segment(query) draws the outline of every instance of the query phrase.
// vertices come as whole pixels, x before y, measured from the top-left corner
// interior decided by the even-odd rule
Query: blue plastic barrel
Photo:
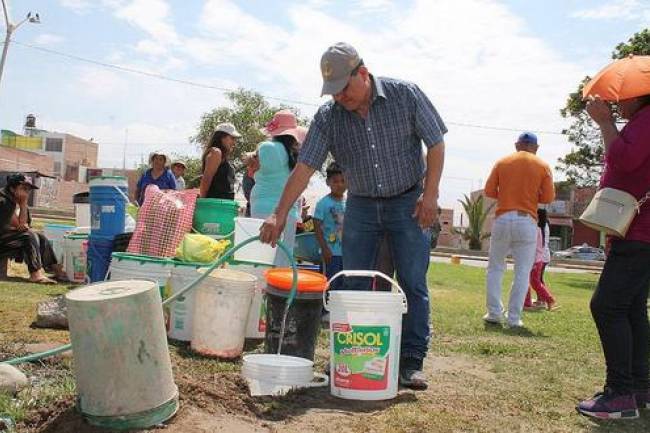
[[[128,191],[128,182],[126,178],[121,176],[103,176],[92,178],[89,183],[90,189],[91,234],[92,235],[111,238],[118,234],[124,233],[125,225],[125,219]]]
[[[113,238],[100,236],[91,234],[88,241],[87,266],[87,272],[90,282],[104,281],[110,264],[113,245]]]

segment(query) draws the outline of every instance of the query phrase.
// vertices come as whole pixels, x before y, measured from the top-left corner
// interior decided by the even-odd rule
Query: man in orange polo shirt
[[[515,275],[511,290],[507,316],[507,322],[510,327],[522,327],[521,315],[526,294],[528,289],[529,275],[534,263],[537,237],[537,209],[539,204],[550,203],[555,198],[554,186],[550,167],[545,162],[535,155],[538,149],[537,137],[533,133],[525,132],[520,135],[515,145],[517,151],[497,162],[488,178],[485,188],[485,195],[497,200],[496,218],[492,227],[487,275],[487,314],[482,318],[489,323],[501,324],[504,319],[504,311],[501,299],[501,291],[503,275],[506,268],[506,256],[511,253],[515,262],[514,269]]]

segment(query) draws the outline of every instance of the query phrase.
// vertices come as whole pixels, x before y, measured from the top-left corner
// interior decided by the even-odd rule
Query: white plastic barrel
[[[64,236],[63,248],[64,246],[64,264],[67,277],[71,282],[82,283],[86,281],[87,259],[88,234],[68,234]]]
[[[171,273],[172,265],[169,259],[135,255],[130,253],[121,253],[113,253],[109,270],[109,281],[116,281],[134,279],[147,279],[157,281],[162,296]]]
[[[197,288],[191,290],[177,299],[169,305],[169,314],[168,337],[170,338],[182,341],[190,341],[192,337],[192,332],[194,308],[194,302]],[[206,265],[184,263],[180,262],[172,265],[171,274],[168,283],[170,291],[169,296],[174,294],[199,277],[197,270]]]
[[[211,272],[196,290],[191,347],[193,351],[206,356],[222,358],[236,358],[240,356],[243,350],[247,320],[257,281],[256,277],[247,273],[226,269],[220,269]]]
[[[264,339],[266,331],[266,314],[265,293],[266,282],[264,274],[271,267],[267,266],[240,262],[236,262],[228,265],[228,269],[249,273],[257,278],[257,282],[249,313],[246,329],[245,339]]]
[[[394,292],[358,291],[341,290],[329,292],[329,300],[326,304],[324,291],[324,307],[330,312],[330,387],[332,395],[340,398],[359,400],[382,400],[394,398],[397,394],[398,388],[402,317],[407,311],[407,300],[402,290],[396,282],[383,274],[375,271],[341,271],[330,279],[330,285],[333,280],[342,276],[351,277],[379,277],[391,282]]]
[[[74,368],[78,398],[78,409],[91,424],[111,429],[136,429],[147,428],[160,423],[171,417],[178,408],[178,389],[174,383],[163,318],[160,295],[155,281],[126,280],[92,284],[66,293],[67,310],[74,360]]]
[[[234,259],[237,261],[261,264],[272,265],[274,264],[277,248],[273,248],[268,244],[264,244],[259,241],[255,241],[237,250],[234,254]],[[239,217],[235,219],[235,239],[234,244],[237,245],[250,238],[260,234],[260,228],[265,221],[261,219],[249,218],[243,218]]]

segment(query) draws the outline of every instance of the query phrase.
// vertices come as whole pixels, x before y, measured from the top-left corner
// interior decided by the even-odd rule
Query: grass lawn
[[[596,331],[588,310],[588,304],[597,276],[588,274],[547,274],[547,281],[562,308],[557,311],[524,313],[525,329],[515,331],[483,324],[485,269],[434,263],[430,269],[429,282],[431,291],[433,335],[425,369],[430,381],[429,390],[418,393],[403,390],[394,401],[377,403],[350,402],[330,397],[326,389],[306,390],[281,398],[255,400],[248,397],[242,387],[218,381],[237,377],[238,364],[206,360],[189,354],[186,349],[172,346],[172,357],[184,407],[211,407],[210,399],[221,401],[210,416],[237,415],[252,425],[265,427],[261,431],[312,432],[585,432],[650,432],[650,414],[644,414],[640,420],[598,424],[579,416],[574,409],[576,403],[601,388],[604,375],[604,364]],[[20,352],[20,342],[67,341],[65,332],[29,329],[37,301],[64,291],[64,287],[48,287],[2,281],[0,285],[0,316],[4,324],[0,329],[0,356]],[[40,402],[51,406],[60,392],[61,400],[71,401],[72,390],[68,360],[24,367],[27,372],[38,375],[41,370],[55,367],[59,373],[21,393],[16,401],[0,395],[0,413],[9,412],[21,419],[32,420]],[[316,365],[323,366],[327,356],[325,332],[323,332]],[[205,430],[175,429],[174,424],[183,423],[183,415],[170,424],[170,431],[196,432]],[[200,390],[215,383],[210,392]],[[506,284],[510,284],[512,273],[507,273]],[[232,404],[233,395],[243,404]]]

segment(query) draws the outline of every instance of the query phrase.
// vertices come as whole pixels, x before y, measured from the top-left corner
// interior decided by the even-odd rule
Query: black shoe
[[[423,372],[420,370],[405,369],[400,371],[399,378],[399,384],[404,387],[414,390],[425,390],[429,387]]]

